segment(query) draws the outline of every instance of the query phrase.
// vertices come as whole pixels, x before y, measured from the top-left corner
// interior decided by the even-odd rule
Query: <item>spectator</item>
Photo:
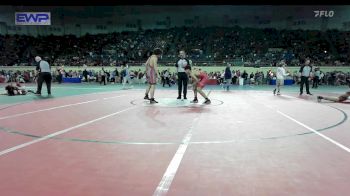
[[[320,70],[321,69],[317,68],[316,67],[314,76],[313,80],[313,84],[312,88],[316,88],[317,89],[319,84],[320,78]]]
[[[164,79],[163,84],[163,88],[165,85],[165,83],[169,85],[169,87],[171,87],[170,80],[170,74],[169,69],[165,70],[164,69],[163,75]]]
[[[225,71],[224,77],[225,79],[225,87],[228,92],[229,90],[229,89],[231,82],[232,78],[232,74],[230,69],[231,65],[228,63],[226,68]]]

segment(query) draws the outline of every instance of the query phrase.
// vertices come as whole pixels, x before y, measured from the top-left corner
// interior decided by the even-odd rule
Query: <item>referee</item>
[[[299,71],[301,75],[300,91],[300,95],[304,94],[303,93],[303,87],[305,83],[306,89],[306,91],[308,95],[313,95],[310,93],[309,86],[309,81],[311,77],[310,76],[310,75],[312,71],[312,66],[310,64],[310,58],[306,58],[304,63],[305,64],[301,66]]]
[[[182,88],[183,86],[183,95],[184,99],[187,99],[186,94],[187,96],[187,91],[188,77],[184,69],[187,65],[190,65],[191,67],[192,62],[186,58],[186,54],[184,50],[179,51],[179,55],[180,59],[178,59],[175,65],[177,67],[178,77],[178,95],[177,99],[181,99],[181,94]]]
[[[47,61],[42,60],[41,57],[37,56],[36,55],[35,60],[38,63],[36,69],[39,73],[37,83],[37,92],[34,94],[39,95],[41,95],[41,91],[43,82],[45,81],[47,88],[48,95],[51,95],[51,82],[52,78],[51,73],[51,68]]]

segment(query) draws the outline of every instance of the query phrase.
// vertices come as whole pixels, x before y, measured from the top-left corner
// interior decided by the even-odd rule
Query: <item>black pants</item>
[[[318,82],[319,84],[320,80],[316,75],[313,80],[312,87],[313,88],[317,88],[318,86]]]
[[[49,94],[51,94],[51,84],[52,78],[51,73],[45,72],[41,73],[39,73],[38,79],[37,83],[38,83],[37,93],[41,94],[42,85],[44,81],[45,81],[47,88],[48,95]]]
[[[61,84],[63,79],[62,76],[62,74],[60,72],[57,79],[59,84]]]
[[[163,88],[165,85],[166,84],[170,85],[168,86],[171,87],[169,77],[165,77],[165,80],[163,80]]]
[[[235,75],[232,79],[232,84],[234,84],[235,86],[237,79],[237,77]]]
[[[106,78],[103,74],[101,78],[100,84],[102,84],[103,81],[104,85],[106,85]]]
[[[312,88],[318,88],[319,80],[320,82],[319,77],[315,76],[317,77],[314,77],[313,84]]]
[[[301,95],[303,92],[303,87],[305,83],[306,89],[307,94],[311,94],[309,90],[309,82],[308,77],[302,76],[301,76],[300,91]]]
[[[183,94],[185,98],[187,94],[188,75],[187,77],[187,74],[184,72],[179,72],[178,75],[178,97],[181,97],[182,85],[183,87]]]

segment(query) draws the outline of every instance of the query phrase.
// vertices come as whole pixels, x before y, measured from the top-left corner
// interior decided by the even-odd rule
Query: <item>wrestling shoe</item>
[[[150,99],[150,104],[159,103],[153,98]]]
[[[211,104],[211,101],[209,99],[205,99],[207,100],[203,103],[206,104]]]
[[[196,98],[195,97],[193,101],[190,102],[193,103],[198,103],[198,99]]]

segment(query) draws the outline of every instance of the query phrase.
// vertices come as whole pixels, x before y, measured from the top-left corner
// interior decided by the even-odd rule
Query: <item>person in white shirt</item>
[[[123,64],[125,65],[122,65],[122,73],[123,79],[122,84],[123,88],[121,88],[125,90],[128,89],[133,88],[131,79],[130,74],[129,67],[127,63]],[[126,87],[126,83],[130,84],[129,85],[129,88]]]
[[[324,77],[325,75],[322,71],[320,74],[320,83],[319,84],[323,83]]]
[[[284,81],[285,77],[289,75],[289,73],[286,73],[285,66],[286,64],[284,60],[282,60],[282,61],[278,63],[278,67],[276,73],[276,86],[274,90],[273,89],[273,94],[276,95],[276,89],[277,91],[277,95],[280,95],[280,87],[284,85]]]
[[[192,66],[192,61],[186,58],[186,54],[184,50],[180,50],[179,53],[179,57],[181,58],[177,60],[175,64],[175,67],[177,67],[178,79],[178,95],[177,99],[181,99],[181,98],[182,88],[183,90],[183,98],[186,99],[187,99],[187,91],[188,81],[189,79],[184,69],[185,67],[189,65]]]
[[[320,80],[320,73],[321,75],[320,70],[321,69],[317,68],[316,67],[314,76],[313,80],[313,84],[312,88],[318,88],[318,87]]]
[[[36,63],[37,61],[37,65],[36,69],[38,73],[37,90],[35,94],[37,95],[41,95],[41,91],[43,82],[45,82],[47,87],[47,92],[50,97],[51,93],[51,85],[52,79],[51,72],[51,68],[48,62],[41,59],[41,57],[37,56],[35,58]]]

